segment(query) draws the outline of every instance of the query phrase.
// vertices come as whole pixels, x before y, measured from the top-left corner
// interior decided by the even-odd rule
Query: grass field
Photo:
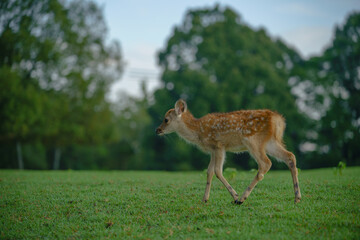
[[[240,206],[232,204],[232,197],[215,177],[208,204],[201,203],[206,182],[206,175],[202,172],[175,172],[69,171],[0,171],[0,191],[1,239],[166,239],[349,239],[360,239],[360,168],[347,168],[343,172],[342,176],[334,174],[332,169],[304,170],[299,173],[300,186],[302,191],[302,202],[295,205],[290,171],[270,171],[254,190],[246,202]],[[238,171],[235,177],[229,181],[239,194],[243,192],[257,172]]]

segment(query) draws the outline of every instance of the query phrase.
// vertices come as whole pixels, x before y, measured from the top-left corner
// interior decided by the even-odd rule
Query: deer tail
[[[282,144],[283,145],[284,145],[283,140],[283,134],[286,126],[285,119],[279,114],[275,114],[273,118],[274,128],[274,137],[277,142]]]

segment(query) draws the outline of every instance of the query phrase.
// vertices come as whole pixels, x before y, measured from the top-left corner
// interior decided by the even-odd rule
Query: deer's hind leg
[[[263,147],[249,146],[248,149],[249,153],[253,156],[258,164],[258,172],[257,174],[251,183],[244,192],[239,201],[238,204],[242,204],[249,196],[254,188],[257,184],[257,183],[263,179],[265,174],[269,171],[272,165],[271,161],[270,160],[266,155],[265,151]]]
[[[301,194],[299,185],[298,176],[298,171],[296,165],[296,158],[294,154],[286,150],[284,146],[280,143],[275,141],[270,141],[267,146],[266,150],[269,155],[274,157],[281,161],[286,163],[290,170],[292,175],[294,189],[295,197],[295,203],[296,203],[300,202],[301,198]]]

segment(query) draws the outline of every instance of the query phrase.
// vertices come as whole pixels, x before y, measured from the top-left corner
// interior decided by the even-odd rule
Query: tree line
[[[264,28],[255,29],[246,24],[238,13],[231,8],[218,5],[209,8],[190,10],[186,13],[183,22],[175,27],[165,47],[158,52],[158,63],[162,70],[161,87],[151,93],[146,91],[146,82],[142,83],[142,97],[136,98],[121,93],[118,102],[110,102],[106,97],[113,82],[120,78],[124,66],[118,41],[109,42],[102,9],[91,1],[36,1],[26,0],[22,1],[6,1],[0,3],[0,148],[1,168],[58,169],[150,169],[173,170],[200,170],[206,168],[208,161],[207,156],[175,136],[157,137],[154,132],[166,111],[180,98],[185,99],[195,117],[200,117],[210,112],[224,112],[242,109],[254,109],[267,108],[278,112],[286,118],[287,126],[284,139],[288,149],[297,155],[299,168],[311,168],[336,166],[340,160],[350,165],[360,165],[359,135],[360,117],[360,43],[360,13],[354,12],[348,15],[344,24],[335,28],[332,42],[321,55],[305,59],[295,50],[282,41],[269,35]],[[227,154],[227,165],[246,169],[255,168],[257,164],[246,154]],[[284,168],[282,164],[274,164],[272,168]]]

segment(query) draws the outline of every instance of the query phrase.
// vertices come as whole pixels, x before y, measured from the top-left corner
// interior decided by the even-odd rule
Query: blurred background
[[[29,169],[176,170],[201,170],[207,168],[209,157],[173,134],[165,137],[157,137],[154,130],[160,124],[165,113],[180,98],[185,99],[191,112],[197,117],[213,112],[268,108],[282,114],[287,122],[285,141],[287,148],[296,154],[299,168],[305,169],[336,166],[341,161],[351,166],[360,164],[360,6],[357,1],[261,1],[252,2],[246,1],[159,1],[153,2],[137,1],[25,0],[6,0],[0,2],[0,168]],[[245,169],[256,168],[256,164],[247,153],[237,155],[228,153],[226,167]],[[286,167],[274,161],[273,169],[281,169]]]

